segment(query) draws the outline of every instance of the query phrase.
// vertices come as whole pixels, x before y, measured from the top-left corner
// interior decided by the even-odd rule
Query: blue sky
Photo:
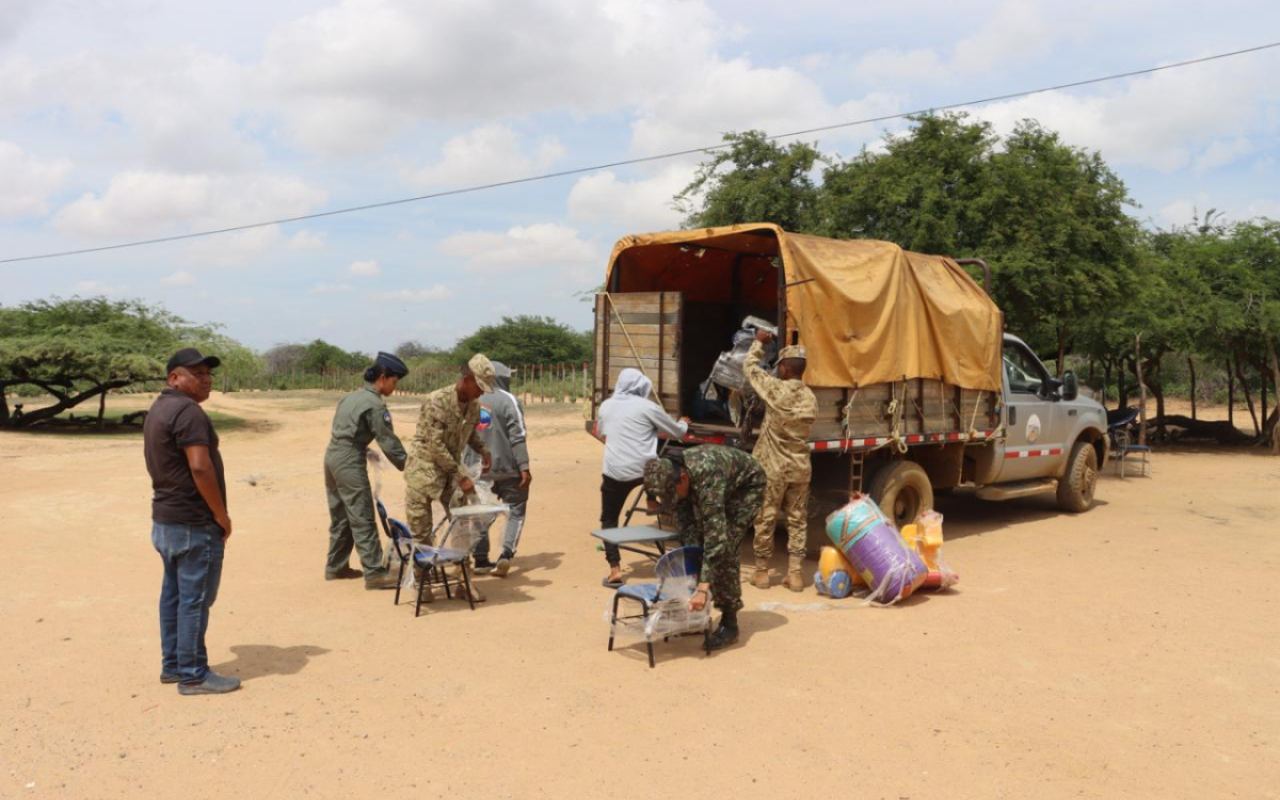
[[[0,259],[278,218],[716,143],[724,131],[752,128],[781,132],[934,106],[1163,64],[1280,40],[1280,4],[1272,2],[951,2],[904,0],[891,4],[578,0],[285,0],[199,4],[170,0],[5,0],[0,5]],[[627,233],[678,227],[669,198],[689,180],[698,158],[686,158],[338,217],[171,244],[0,266],[0,303],[79,293],[144,298],[196,321],[225,322],[227,333],[257,348],[321,337],[351,349],[387,349],[408,338],[442,346],[506,314],[540,313],[586,329],[590,307],[573,296],[597,284],[613,241]],[[1197,209],[1217,208],[1232,219],[1280,215],[1280,49],[1159,74],[972,108],[1005,132],[1020,118],[1035,117],[1073,144],[1101,151],[1142,206],[1134,212],[1154,226],[1186,223]],[[852,154],[902,126],[896,124],[846,129],[818,140],[825,151]]]

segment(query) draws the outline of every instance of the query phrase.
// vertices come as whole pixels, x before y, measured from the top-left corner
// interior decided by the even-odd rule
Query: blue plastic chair
[[[616,627],[619,620],[639,619],[643,621],[650,668],[655,666],[653,643],[655,636],[650,633],[650,618],[658,604],[668,601],[685,604],[692,595],[702,566],[703,549],[695,546],[686,546],[666,552],[655,564],[657,583],[630,584],[617,588],[612,604],[611,623],[608,650],[613,651]],[[619,604],[624,599],[636,602],[640,605],[640,614],[619,617]],[[705,621],[699,625],[703,635],[704,652],[709,653],[708,644],[711,624],[709,609]],[[683,631],[671,631],[660,634],[665,642],[672,635]]]
[[[386,535],[390,538],[400,560],[394,604],[399,605],[405,570],[410,562],[421,569],[422,578],[417,581],[418,589],[415,605],[415,617],[420,615],[423,600],[432,585],[442,585],[448,599],[452,598],[451,588],[465,592],[471,611],[476,608],[469,581],[469,553],[462,550],[416,544],[406,524],[389,516],[383,503],[378,499],[376,505]],[[449,566],[459,566],[461,577],[451,581],[445,569]],[[447,519],[436,525],[437,532]]]

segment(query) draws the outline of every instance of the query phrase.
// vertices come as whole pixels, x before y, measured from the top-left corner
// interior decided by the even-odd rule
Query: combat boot
[[[716,630],[710,637],[706,645],[707,652],[709,652],[725,648],[737,642],[739,635],[736,616],[736,612],[723,612],[719,625]]]
[[[756,556],[756,567],[751,580],[752,585],[760,589],[768,589],[770,585],[769,570],[769,558]]]
[[[368,590],[393,590],[397,588],[399,584],[396,575],[392,574],[386,571],[370,576],[366,574],[365,587]]]
[[[800,592],[804,590],[803,567],[803,556],[790,555],[789,560],[788,572],[784,582],[787,588],[794,592]]]

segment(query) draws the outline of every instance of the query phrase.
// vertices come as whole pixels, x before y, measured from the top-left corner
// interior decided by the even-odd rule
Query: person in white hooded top
[[[643,483],[644,465],[657,456],[658,432],[680,440],[687,434],[689,418],[675,420],[650,398],[653,383],[640,370],[628,368],[621,371],[613,395],[602,403],[599,410],[598,436],[605,444],[601,493],[601,528],[617,528],[620,514],[630,493]],[[603,584],[612,588],[622,585],[620,550],[616,546],[606,543],[605,550],[610,572]]]

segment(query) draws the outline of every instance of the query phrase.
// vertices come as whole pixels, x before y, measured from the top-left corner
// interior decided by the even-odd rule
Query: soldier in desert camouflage
[[[475,493],[474,483],[462,468],[462,450],[469,445],[482,459],[483,469],[489,469],[491,456],[476,427],[480,417],[479,398],[494,387],[495,370],[487,356],[478,353],[469,360],[456,384],[432,392],[423,403],[416,431],[412,440],[405,469],[405,503],[407,520],[415,542],[430,545],[433,528],[432,501],[438,501],[446,511],[465,502],[465,496]],[[483,600],[473,587],[473,598]]]
[[[760,329],[745,360],[744,371],[751,386],[766,408],[760,435],[752,454],[767,474],[768,482],[759,518],[756,522],[754,545],[756,568],[752,578],[753,585],[761,589],[769,587],[769,566],[772,555],[775,524],[780,511],[788,533],[788,570],[784,583],[789,589],[800,592],[804,585],[802,570],[805,553],[806,521],[811,473],[810,455],[807,441],[815,419],[817,406],[815,395],[802,381],[806,363],[804,348],[797,346],[784,347],[780,350],[776,377],[765,371],[760,365],[764,345],[773,339],[773,333]]]

